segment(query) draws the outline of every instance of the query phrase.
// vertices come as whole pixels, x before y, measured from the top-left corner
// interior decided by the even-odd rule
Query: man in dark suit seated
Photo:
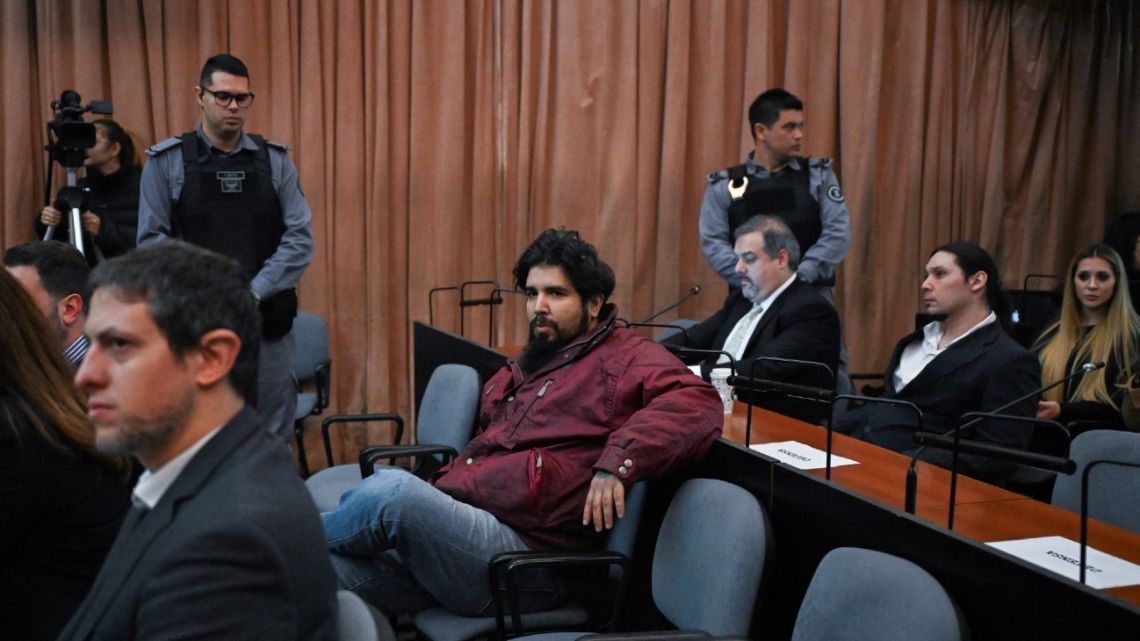
[[[929,258],[922,287],[924,311],[938,318],[902,339],[895,347],[885,377],[885,398],[909,401],[919,407],[923,414],[923,430],[942,434],[954,429],[963,413],[994,411],[1039,387],[1041,378],[1039,361],[1005,332],[1002,325],[1011,308],[994,261],[985,250],[971,243],[959,241],[938,247]],[[911,453],[917,449],[912,439],[917,427],[914,411],[890,405],[868,404],[841,416],[835,425],[837,430],[896,451]],[[1032,432],[1028,426],[1006,421],[984,420],[962,431],[961,437],[1008,447],[1026,449]],[[1013,465],[988,458],[968,455],[960,456],[960,469],[966,474],[991,483],[1001,483],[1013,472]],[[1002,412],[1012,416],[1035,417],[1038,398],[1033,395]],[[926,448],[921,458],[947,468],[951,466],[951,452]]]
[[[834,378],[840,347],[840,324],[835,307],[821,297],[813,287],[797,278],[796,271],[801,257],[798,242],[786,223],[777,217],[755,216],[735,230],[736,269],[743,289],[731,291],[722,308],[707,320],[666,340],[669,344],[705,350],[721,350],[731,353],[739,375],[830,390],[834,388]],[[811,422],[819,422],[826,417],[826,405],[776,392],[748,392],[737,390],[740,398],[781,413]],[[728,357],[724,355],[700,355],[690,360],[701,360],[701,376],[708,380],[712,368],[717,365],[727,367]],[[820,367],[778,360],[790,359],[823,363],[833,374]]]
[[[75,381],[89,396],[88,413],[95,427],[97,448],[103,452],[136,457],[145,469],[133,490],[132,507],[90,593],[63,632],[60,639],[217,639],[336,640],[336,585],[315,506],[293,466],[288,450],[262,428],[250,403],[256,389],[259,336],[258,312],[245,276],[235,261],[176,240],[139,249],[98,266],[92,276],[93,296],[86,329],[92,343]]]
[[[596,547],[623,512],[627,486],[678,467],[703,455],[719,434],[724,420],[717,391],[691,374],[663,347],[632,330],[618,325],[616,307],[606,302],[615,285],[613,271],[576,232],[551,229],[540,235],[522,254],[514,269],[515,284],[526,293],[531,336],[520,355],[487,381],[481,397],[475,435],[464,452],[428,483],[399,468],[381,468],[343,497],[337,510],[322,514],[334,565],[342,584],[390,615],[411,613],[440,604],[459,614],[489,616],[493,611],[487,563],[498,553],[523,550],[564,550]],[[546,573],[519,578],[523,611],[549,608],[565,597],[559,583]]]

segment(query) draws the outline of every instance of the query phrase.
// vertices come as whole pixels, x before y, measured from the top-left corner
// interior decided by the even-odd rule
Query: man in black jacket
[[[730,292],[721,310],[707,320],[665,342],[705,350],[722,350],[731,354],[739,375],[830,390],[834,388],[834,374],[839,354],[840,326],[837,311],[812,286],[798,278],[796,272],[801,256],[796,237],[785,222],[774,216],[755,216],[735,230],[736,270],[743,289]],[[772,410],[811,422],[819,422],[826,417],[827,406],[776,392],[749,393],[745,392],[741,397]],[[708,380],[712,369],[719,364],[727,368],[728,355],[705,356],[701,365],[702,377]],[[824,367],[804,362],[821,363]]]
[[[1002,328],[1001,318],[1008,318],[1008,300],[1003,291],[997,267],[987,252],[973,243],[958,241],[941,246],[930,255],[922,288],[924,310],[938,319],[902,339],[894,349],[885,377],[886,398],[910,401],[922,411],[923,431],[943,433],[953,430],[962,415],[969,412],[992,412],[1040,386],[1040,367],[1036,357],[1016,343]],[[912,438],[918,426],[913,411],[890,405],[868,404],[839,418],[835,429],[896,451],[911,453],[917,449]],[[1031,434],[1029,427],[1006,421],[985,420],[963,430],[961,437],[1019,449],[1027,448]],[[976,456],[961,456],[961,470],[968,475],[993,483],[1002,483],[1013,471],[1014,465]],[[1035,417],[1038,398],[1034,395],[1003,411],[1012,416]],[[951,452],[926,448],[921,458],[947,468],[951,463]]]

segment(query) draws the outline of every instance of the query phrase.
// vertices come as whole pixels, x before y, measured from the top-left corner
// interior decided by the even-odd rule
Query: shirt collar
[[[147,470],[140,476],[133,490],[131,498],[133,504],[137,507],[143,507],[147,509],[153,509],[168,489],[175,481],[191,460],[220,430],[219,426],[157,470],[153,471]]]
[[[756,304],[765,309],[766,309],[797,279],[797,274],[793,272],[790,277],[767,297]]]
[[[217,153],[223,155],[229,155],[242,150],[256,151],[259,147],[249,135],[243,130],[239,138],[238,144],[232,152],[225,152],[216,147],[204,132],[203,126],[200,122],[196,129],[197,134],[200,140],[204,142],[211,153]]]
[[[929,323],[923,328],[924,336],[924,341],[930,351],[941,352],[983,327],[996,322],[997,318],[995,313],[991,311],[988,316],[965,332],[939,349],[938,344],[944,335],[944,323],[941,321],[933,321]]]
[[[746,161],[747,173],[755,175],[768,175],[769,173],[766,167],[759,164],[754,160],[755,150],[748,152]],[[798,156],[791,156],[784,166],[798,172],[801,168],[802,158]]]
[[[89,338],[84,334],[82,334],[64,350],[63,355],[73,366],[77,367],[82,361],[89,346]]]

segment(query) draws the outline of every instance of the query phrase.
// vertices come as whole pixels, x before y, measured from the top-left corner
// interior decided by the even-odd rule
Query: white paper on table
[[[1059,536],[1046,536],[1025,539],[991,542],[987,544],[1028,562],[1075,581],[1079,580],[1080,547],[1078,542]],[[1093,588],[1102,589],[1140,584],[1140,566],[1088,546],[1086,562],[1086,584]]]
[[[824,469],[826,465],[826,451],[818,449],[796,441],[786,441],[762,444],[752,444],[750,448],[774,459],[799,469],[809,470],[814,469]],[[831,459],[831,468],[858,464],[858,461],[838,456],[833,453]]]

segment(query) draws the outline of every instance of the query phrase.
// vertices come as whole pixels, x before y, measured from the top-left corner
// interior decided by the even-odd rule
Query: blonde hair
[[[61,347],[49,327],[47,320],[21,285],[5,270],[0,270],[0,327],[4,328],[0,333],[0,422],[15,426],[21,418],[25,420],[44,441],[59,450],[75,457],[85,457],[96,462],[105,469],[125,478],[129,472],[129,461],[121,457],[109,457],[98,452],[95,447],[95,431],[86,414],[86,398],[72,382],[73,371],[62,355]]]
[[[1080,253],[1070,263],[1059,320],[1045,330],[1038,342],[1047,341],[1039,352],[1043,381],[1049,382],[1058,380],[1069,374],[1065,368],[1071,360],[1075,367],[1090,361],[1117,362],[1124,380],[1130,380],[1132,363],[1137,351],[1136,341],[1140,334],[1140,318],[1134,311],[1129,293],[1126,269],[1120,256],[1107,245],[1095,244]],[[1109,263],[1115,275],[1114,289],[1104,320],[1093,326],[1085,337],[1081,321],[1081,305],[1074,291],[1073,281],[1079,264],[1083,259],[1098,257]],[[1044,399],[1057,402],[1082,400],[1102,402],[1120,410],[1111,397],[1116,381],[1105,381],[1105,368],[1082,377],[1067,399],[1063,395],[1063,386],[1058,386],[1044,393]]]

